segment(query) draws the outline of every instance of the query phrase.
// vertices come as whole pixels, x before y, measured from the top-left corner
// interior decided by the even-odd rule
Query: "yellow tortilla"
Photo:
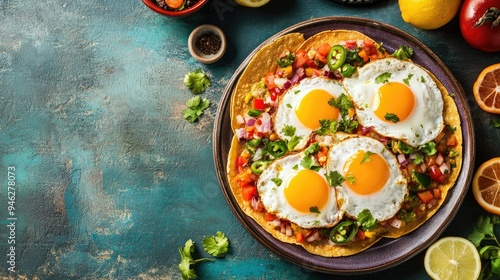
[[[358,240],[352,241],[347,245],[333,246],[325,242],[320,244],[303,242],[297,242],[295,235],[288,237],[275,228],[272,223],[267,221],[265,217],[265,211],[261,212],[254,210],[249,202],[244,200],[237,180],[238,172],[236,162],[237,158],[246,147],[234,135],[228,157],[227,174],[229,183],[233,194],[240,208],[263,228],[277,239],[283,242],[299,245],[312,254],[328,257],[338,257],[356,254],[367,249],[383,237],[398,238],[416,229],[434,215],[446,199],[447,193],[454,185],[460,171],[462,160],[462,134],[459,113],[454,101],[444,86],[437,80],[435,76],[429,73],[436,82],[442,93],[444,104],[444,120],[446,124],[456,128],[455,135],[458,141],[458,146],[454,149],[460,154],[455,159],[456,167],[452,169],[452,173],[447,184],[440,186],[442,194],[438,204],[417,220],[408,224],[403,225],[400,229],[379,227],[373,232],[373,236],[362,241]],[[275,40],[257,52],[241,76],[233,92],[231,102],[231,120],[233,130],[242,125],[237,123],[236,116],[248,110],[252,105],[245,103],[245,98],[251,91],[254,84],[260,82],[267,72],[276,70],[277,66],[276,59],[286,50],[294,51],[298,49],[308,50],[312,48],[316,49],[324,43],[334,45],[343,41],[371,39],[358,31],[339,30],[321,32],[304,41],[302,34],[296,33],[288,34]],[[292,223],[293,233],[302,232],[307,235],[308,230],[298,227]],[[380,52],[378,56],[383,57],[388,55]]]

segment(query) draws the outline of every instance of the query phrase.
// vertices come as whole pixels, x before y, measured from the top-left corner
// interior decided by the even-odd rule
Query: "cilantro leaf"
[[[298,143],[300,142],[301,138],[302,137],[298,137],[294,135],[290,138],[290,139],[286,141],[287,148],[289,151],[293,151],[293,150]]]
[[[385,72],[381,74],[375,78],[375,82],[378,83],[385,83],[389,82],[389,78],[393,75],[389,72]]]
[[[345,181],[346,179],[337,171],[330,171],[329,173],[325,174],[325,176],[330,186],[334,187],[337,186],[341,186],[341,183]]]
[[[199,94],[206,90],[211,84],[209,80],[207,75],[199,69],[197,70],[189,73],[185,75],[184,80],[184,84],[195,94]]]
[[[199,96],[195,96],[191,98],[186,102],[186,104],[187,108],[183,110],[183,118],[189,121],[190,122],[195,122],[203,113],[209,106],[211,101],[205,98],[201,99],[201,97]]]
[[[371,160],[371,155],[375,154],[374,153],[370,151],[366,151],[363,156],[362,160],[361,160],[360,164],[362,164],[366,162],[370,162],[372,159]]]
[[[203,241],[203,246],[205,251],[211,255],[215,257],[220,258],[224,256],[228,251],[229,245],[229,241],[227,237],[222,232],[218,231],[217,230],[216,235],[212,236],[205,237]]]
[[[196,279],[197,277],[195,270],[191,266],[198,262],[205,261],[214,261],[209,258],[203,258],[195,260],[193,259],[192,254],[194,251],[194,242],[190,239],[185,242],[184,247],[180,247],[179,250],[181,261],[178,267],[181,273],[183,280]]]
[[[352,108],[353,108],[353,103],[352,101],[346,94],[342,93],[335,99],[336,98],[331,98],[328,102],[329,105],[338,109],[340,110],[341,116],[345,116],[348,115],[348,110]]]
[[[495,128],[500,128],[500,118],[492,119],[494,118],[490,119],[490,125]]]
[[[413,76],[413,74],[411,73],[409,74],[408,74],[407,78],[403,79],[403,82],[407,85],[409,86],[409,82],[410,80]]]
[[[303,168],[307,169],[318,171],[321,167],[316,161],[314,157],[309,156],[305,156],[301,161],[300,163]]]
[[[324,119],[319,121],[320,123],[320,128],[317,129],[316,132],[319,135],[326,135],[330,133],[334,134],[335,133],[337,132],[338,125],[338,121],[336,120],[332,120]]]
[[[355,176],[352,174],[348,174],[347,176],[347,180],[348,180],[350,184],[355,184],[356,180]]]
[[[344,118],[340,120],[338,130],[343,131],[348,133],[352,133],[358,126],[359,123],[356,120],[348,118]]]
[[[468,238],[476,247],[482,259],[482,269],[480,279],[489,279],[495,275],[496,280],[500,274],[500,244],[495,232],[495,226],[500,225],[500,217],[496,215],[490,216],[479,216],[476,221],[476,226],[469,235]]]
[[[270,180],[275,183],[275,185],[279,187],[281,185],[283,181],[281,178],[277,177],[273,178]]]
[[[402,45],[404,46],[400,46],[393,54],[393,56],[401,60],[408,60],[414,53],[413,49],[411,47]]]
[[[419,150],[420,150],[426,154],[429,155],[433,155],[437,153],[436,144],[437,143],[430,141],[432,142],[429,142],[420,146],[418,149]]]
[[[378,221],[374,218],[369,210],[370,209],[364,209],[359,213],[357,218],[359,226],[364,230],[373,230],[376,228]]]
[[[277,59],[277,64],[281,67],[283,68],[289,66],[287,65],[291,65],[295,59],[295,54],[294,52],[286,51],[286,53],[281,57]]]
[[[310,207],[309,211],[312,213],[316,213],[319,214],[321,213],[317,206],[312,206],[314,207]]]
[[[282,132],[283,132],[285,136],[291,137],[295,135],[296,129],[296,127],[289,125],[285,125],[282,130]]]
[[[312,144],[308,147],[306,148],[304,152],[306,156],[315,154],[316,153],[320,150],[320,147],[318,143],[313,143],[315,144]]]
[[[386,113],[384,117],[385,119],[394,123],[396,123],[400,121],[399,117],[395,114],[391,113]]]

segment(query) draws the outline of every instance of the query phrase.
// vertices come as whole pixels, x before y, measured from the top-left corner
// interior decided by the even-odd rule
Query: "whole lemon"
[[[461,0],[398,0],[398,2],[402,17],[404,21],[416,27],[427,30],[439,28],[439,27],[443,26],[452,20],[459,10],[461,4]]]

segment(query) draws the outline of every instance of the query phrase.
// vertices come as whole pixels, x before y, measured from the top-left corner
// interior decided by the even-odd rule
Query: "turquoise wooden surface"
[[[206,256],[201,247],[203,237],[222,230],[231,240],[231,250],[225,258],[212,263],[197,263],[196,269],[200,279],[385,279],[389,276],[404,279],[426,279],[422,253],[395,267],[369,275],[350,276],[328,275],[308,271],[281,259],[254,239],[235,218],[221,192],[214,168],[212,152],[212,131],[218,100],[231,75],[251,51],[263,41],[286,27],[311,18],[337,15],[358,16],[391,24],[415,36],[432,49],[449,67],[465,89],[473,114],[477,140],[476,166],[489,158],[500,155],[500,130],[489,126],[490,115],[480,110],[475,103],[471,91],[474,80],[484,67],[500,61],[500,54],[481,53],[467,46],[460,35],[456,19],[440,29],[429,31],[420,30],[402,22],[396,0],[387,0],[369,7],[348,7],[328,0],[294,1],[273,0],[262,8],[254,9],[238,6],[231,0],[213,0],[196,15],[180,19],[166,18],[151,11],[138,0],[32,1],[0,0],[0,221],[0,276],[48,279],[180,279],[178,249],[188,239],[194,239],[198,256]],[[211,23],[223,28],[230,46],[222,60],[212,65],[201,65],[189,55],[186,43],[191,30],[203,23]],[[209,74],[212,85],[202,96],[212,100],[212,105],[196,124],[190,124],[181,117],[185,103],[192,95],[183,83],[184,74],[200,68]],[[484,213],[469,193],[454,220],[443,235],[468,236],[476,216]],[[15,210],[9,215],[8,182],[15,182]],[[15,273],[9,271],[10,247],[15,239]],[[14,221],[14,239],[8,226]]]

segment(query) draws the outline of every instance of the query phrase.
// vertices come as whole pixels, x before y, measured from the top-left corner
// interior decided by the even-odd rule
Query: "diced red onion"
[[[285,233],[287,237],[288,236],[289,237],[293,235],[293,231],[290,225],[286,225]]]
[[[290,81],[292,84],[296,84],[299,80],[300,78],[298,74],[296,73],[290,80]]]
[[[270,114],[265,112],[266,113],[262,113],[261,118],[260,116],[261,124],[256,126],[258,130],[259,131],[263,133],[270,133],[272,129],[272,123]]]
[[[437,200],[436,199],[432,199],[427,205],[427,208],[430,209],[436,205],[437,204]]]
[[[237,115],[236,118],[237,123],[240,124],[244,124],[245,122],[245,121],[242,115]]]
[[[362,127],[361,131],[362,135],[366,135],[370,133],[372,131],[373,127],[374,126],[369,126],[367,127]]]
[[[280,227],[281,225],[281,221],[280,219],[276,219],[272,221],[274,227]]]
[[[292,82],[289,80],[290,81],[285,82],[283,86],[283,89],[287,89],[291,87],[292,86]]]
[[[300,76],[298,77],[300,78],[304,76],[305,75],[305,71],[304,68],[301,67],[296,70],[296,75]]]
[[[389,138],[385,137],[381,137],[379,140],[383,145],[387,145],[389,142]]]
[[[246,132],[245,128],[239,128],[235,130],[235,133],[238,139],[244,139],[246,135]]]
[[[317,231],[315,231],[308,236],[306,237],[305,241],[308,242],[312,242],[320,239],[319,231],[315,230]]]
[[[364,47],[364,41],[362,40],[357,40],[357,46],[361,48]]]
[[[274,83],[278,88],[282,89],[284,88],[284,84],[289,80],[285,78],[276,78],[274,79]]]
[[[391,226],[395,228],[400,228],[402,225],[403,221],[399,219],[393,219],[390,223]]]
[[[254,210],[258,210],[260,206],[260,198],[257,196],[253,196],[251,201],[251,205]]]
[[[417,158],[417,154],[413,153],[409,155],[409,158],[413,160]]]
[[[445,163],[444,163],[440,165],[439,168],[443,175],[444,174],[448,174],[449,172],[449,168],[447,164]]]
[[[425,172],[427,170],[427,166],[425,162],[421,164],[420,163],[420,168],[421,172]]]
[[[438,165],[442,165],[444,161],[444,158],[440,152],[436,158],[436,164]]]
[[[398,154],[397,157],[398,161],[401,165],[402,167],[406,167],[408,163],[404,154]]]
[[[286,233],[286,223],[281,223],[280,226],[280,232],[284,234]]]
[[[256,119],[254,118],[248,118],[246,122],[246,125],[249,126],[254,126],[254,125],[256,121]]]

